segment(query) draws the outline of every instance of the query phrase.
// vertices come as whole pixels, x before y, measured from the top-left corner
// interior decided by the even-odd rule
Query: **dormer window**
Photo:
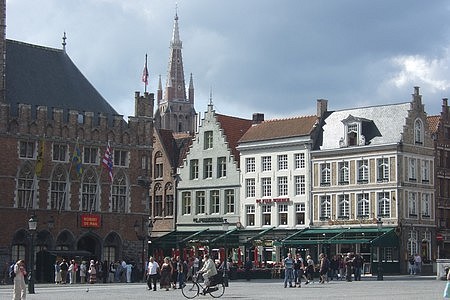
[[[355,146],[359,144],[358,141],[358,125],[356,124],[348,124],[347,129],[347,145],[350,146]]]

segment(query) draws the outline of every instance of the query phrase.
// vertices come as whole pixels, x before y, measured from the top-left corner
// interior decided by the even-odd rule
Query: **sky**
[[[7,38],[48,47],[62,49],[62,36],[66,31],[66,51],[74,63],[117,112],[125,117],[134,115],[134,91],[145,92],[141,78],[146,53],[148,55],[149,83],[147,90],[156,94],[159,74],[164,87],[166,81],[170,43],[176,10],[178,15],[186,85],[192,72],[194,82],[196,111],[203,114],[211,97],[216,113],[250,119],[253,113],[264,113],[266,119],[285,118],[316,114],[316,99],[328,99],[328,110],[332,110],[411,101],[415,86],[419,86],[428,115],[440,114],[442,98],[450,97],[450,27],[448,23],[450,12],[450,2],[445,0],[380,0],[374,1],[352,0],[183,0],[176,1],[160,0],[7,0]]]

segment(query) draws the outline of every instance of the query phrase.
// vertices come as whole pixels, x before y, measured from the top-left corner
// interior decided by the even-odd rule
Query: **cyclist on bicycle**
[[[209,256],[210,255],[206,254],[204,256],[203,262],[203,266],[199,272],[197,273],[203,274],[203,275],[205,286],[204,294],[206,290],[207,291],[210,285],[211,281],[211,277],[217,275],[217,271],[215,263]]]

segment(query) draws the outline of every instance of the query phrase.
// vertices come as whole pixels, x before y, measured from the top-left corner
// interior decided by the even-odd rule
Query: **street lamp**
[[[145,229],[145,224],[144,218],[142,218],[140,226],[138,220],[136,220],[133,226],[136,234],[136,236],[142,243],[141,255],[142,271],[142,279],[145,283],[145,275],[146,271],[145,260],[145,241],[147,237],[147,233]]]
[[[381,254],[381,247],[379,243],[378,246],[378,267],[377,281],[382,281],[383,279],[383,270]],[[378,231],[380,234],[380,230],[381,232],[383,221],[382,223],[381,217],[378,217],[378,218],[376,222]]]
[[[228,287],[228,270],[227,251],[227,242],[226,242],[228,227],[229,229],[229,224],[227,220],[228,219],[223,219],[222,228],[225,233],[224,238],[224,255],[223,274],[223,281],[225,286]]]
[[[149,217],[148,221],[148,223],[149,221],[147,230],[148,240],[148,250],[147,248],[149,256],[154,256],[149,254],[151,254],[150,250],[151,242],[151,240],[150,239],[152,234],[153,228],[153,222],[152,217]]]
[[[28,273],[29,275],[28,288],[28,292],[29,294],[33,294],[35,293],[34,286],[34,281],[35,281],[33,272],[34,266],[34,234],[36,230],[37,226],[37,218],[34,214],[28,221],[28,227],[30,235],[30,240],[29,269]]]

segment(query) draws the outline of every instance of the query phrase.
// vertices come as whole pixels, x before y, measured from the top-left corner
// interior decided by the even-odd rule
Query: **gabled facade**
[[[444,98],[442,101],[442,109],[440,115],[432,116],[428,116],[428,127],[434,141],[435,155],[435,166],[434,170],[435,186],[436,217],[437,235],[436,237],[438,245],[437,252],[437,258],[450,258],[450,200],[450,180],[449,176],[450,172],[450,116],[448,103],[448,99]]]
[[[415,87],[412,102],[352,109],[329,112],[328,117],[324,120],[322,144],[319,149],[311,153],[312,178],[311,209],[313,226],[323,228],[376,228],[376,223],[382,221],[382,226],[395,232],[390,245],[384,246],[375,261],[381,256],[386,272],[407,272],[408,257],[419,253],[427,264],[435,257],[435,252],[434,181],[434,155],[432,139],[427,126],[427,118],[418,88]],[[347,242],[333,245],[326,249],[330,256],[336,253],[355,252],[360,253],[370,262],[373,249],[372,244]]]
[[[177,230],[182,231],[212,229],[222,229],[222,224],[225,218],[231,226],[236,226],[239,221],[240,183],[239,154],[235,149],[237,141],[251,125],[252,121],[244,119],[217,114],[210,103],[203,119],[182,164],[178,170],[179,179],[177,191]]]

